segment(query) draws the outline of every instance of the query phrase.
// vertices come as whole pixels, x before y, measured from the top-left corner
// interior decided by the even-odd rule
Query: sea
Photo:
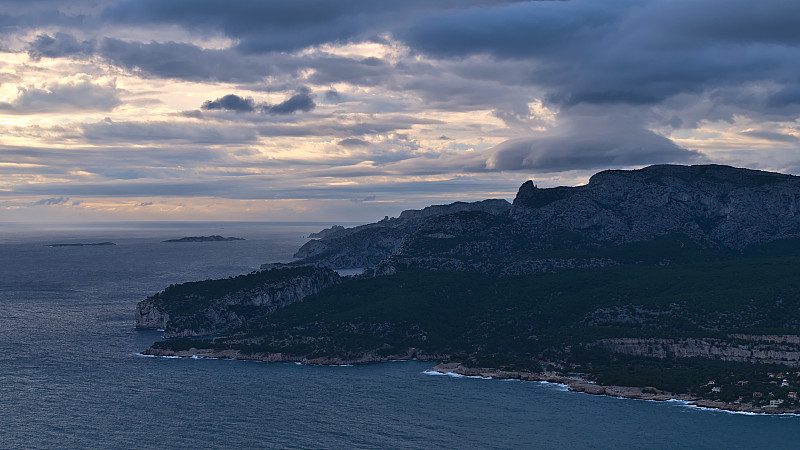
[[[133,313],[136,303],[174,283],[232,276],[256,271],[262,263],[288,261],[310,233],[331,225],[315,223],[118,223],[34,226],[0,223],[0,448],[162,449],[233,448],[453,448],[507,449],[620,448],[800,448],[800,417],[739,414],[698,408],[681,403],[632,400],[570,392],[556,384],[474,378],[432,374],[433,361],[404,361],[345,366],[324,366],[225,360],[144,357],[138,353],[164,336],[157,331],[135,329]],[[241,237],[245,241],[164,243],[166,239],[214,234]],[[48,246],[52,244],[114,242],[113,246]]]

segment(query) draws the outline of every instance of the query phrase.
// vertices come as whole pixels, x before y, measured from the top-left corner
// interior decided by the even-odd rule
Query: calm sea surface
[[[567,392],[558,386],[539,383],[461,378],[425,374],[432,362],[400,362],[338,367],[236,361],[151,358],[136,355],[162,335],[132,328],[135,303],[173,283],[242,274],[257,269],[261,263],[289,260],[309,232],[323,228],[323,224],[143,224],[32,230],[28,228],[0,224],[0,448],[481,448],[800,448],[800,417],[751,416],[696,409],[676,402],[652,402],[618,399]],[[246,241],[165,244],[163,239],[211,234],[244,237]],[[47,247],[43,244],[114,241],[116,246],[86,247]]]

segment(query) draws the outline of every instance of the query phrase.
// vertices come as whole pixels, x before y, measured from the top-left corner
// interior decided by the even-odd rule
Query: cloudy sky
[[[143,220],[293,220],[370,221],[429,204],[512,197],[523,180],[532,179],[541,186],[582,184],[595,172],[609,168],[635,168],[658,163],[717,163],[800,174],[800,2],[789,0],[580,0],[562,1],[410,0],[390,2],[370,0],[0,0],[0,222]]]

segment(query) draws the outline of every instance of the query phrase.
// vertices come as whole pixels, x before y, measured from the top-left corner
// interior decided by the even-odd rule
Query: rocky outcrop
[[[301,259],[295,265],[309,264],[333,268],[351,268],[372,267],[398,252],[404,240],[429,220],[439,217],[464,212],[481,212],[491,215],[502,215],[507,213],[511,206],[505,199],[490,199],[474,203],[458,202],[447,205],[436,205],[427,207],[421,210],[411,210],[403,211],[398,218],[386,218],[378,222],[352,228],[332,227],[310,236],[320,238],[311,240],[301,247],[294,256]]]
[[[651,338],[620,338],[600,340],[596,343],[601,347],[612,352],[636,356],[653,357],[663,359],[700,357],[720,360],[759,363],[781,364],[793,366],[800,366],[800,347],[797,343],[799,336],[783,336],[780,342],[770,336],[732,335],[729,340],[705,338],[661,339]],[[740,339],[735,336],[746,337],[746,339]]]
[[[135,312],[135,324],[136,328],[148,328],[164,330],[169,319],[169,315],[164,311],[159,309],[152,301],[145,300],[138,303]]]
[[[340,276],[330,269],[306,267],[256,272],[238,277],[220,280],[212,280],[174,285],[144,300],[136,306],[136,327],[165,329],[165,337],[210,335],[223,332],[253,320],[258,320],[281,308],[303,299],[340,282]]]
[[[310,240],[294,255],[301,260],[295,263],[338,268],[353,267],[374,267],[373,274],[391,274],[408,268],[475,271],[505,275],[540,273],[568,268],[604,266],[620,262],[602,251],[608,248],[674,238],[670,245],[723,252],[738,252],[757,245],[782,239],[800,237],[800,177],[717,165],[686,166],[658,165],[636,170],[611,170],[598,173],[585,186],[538,189],[531,181],[522,184],[512,206],[503,200],[433,206],[419,210],[405,211],[400,216],[353,228],[332,228],[321,232],[320,239]],[[669,265],[670,259],[665,257],[653,263]],[[650,248],[643,251],[650,258],[658,258]]]
[[[800,236],[800,177],[775,173],[715,165],[692,166],[659,165],[631,171],[611,170],[595,174],[586,186],[539,189],[530,181],[522,185],[510,211],[511,218],[533,230],[566,230],[578,233],[594,242],[616,244],[648,240],[657,236],[680,233],[689,236],[698,243],[736,249],[783,238]]]

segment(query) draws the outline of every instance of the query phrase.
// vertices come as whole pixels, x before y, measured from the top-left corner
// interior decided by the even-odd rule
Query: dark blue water
[[[160,333],[133,329],[133,310],[136,302],[172,283],[240,274],[254,270],[262,263],[289,259],[308,232],[323,228],[319,225],[185,224],[177,227],[125,227],[31,231],[18,228],[0,228],[0,448],[331,448],[335,447],[380,448],[797,448],[799,417],[747,416],[692,408],[680,404],[625,400],[566,392],[559,386],[527,382],[457,378],[424,374],[431,362],[398,362],[345,367],[300,366],[292,364],[213,360],[148,358],[135,355],[160,337]],[[210,233],[245,237],[248,241],[171,244],[159,243],[163,239]],[[43,247],[44,243],[95,242],[110,240],[118,243],[115,247]]]

